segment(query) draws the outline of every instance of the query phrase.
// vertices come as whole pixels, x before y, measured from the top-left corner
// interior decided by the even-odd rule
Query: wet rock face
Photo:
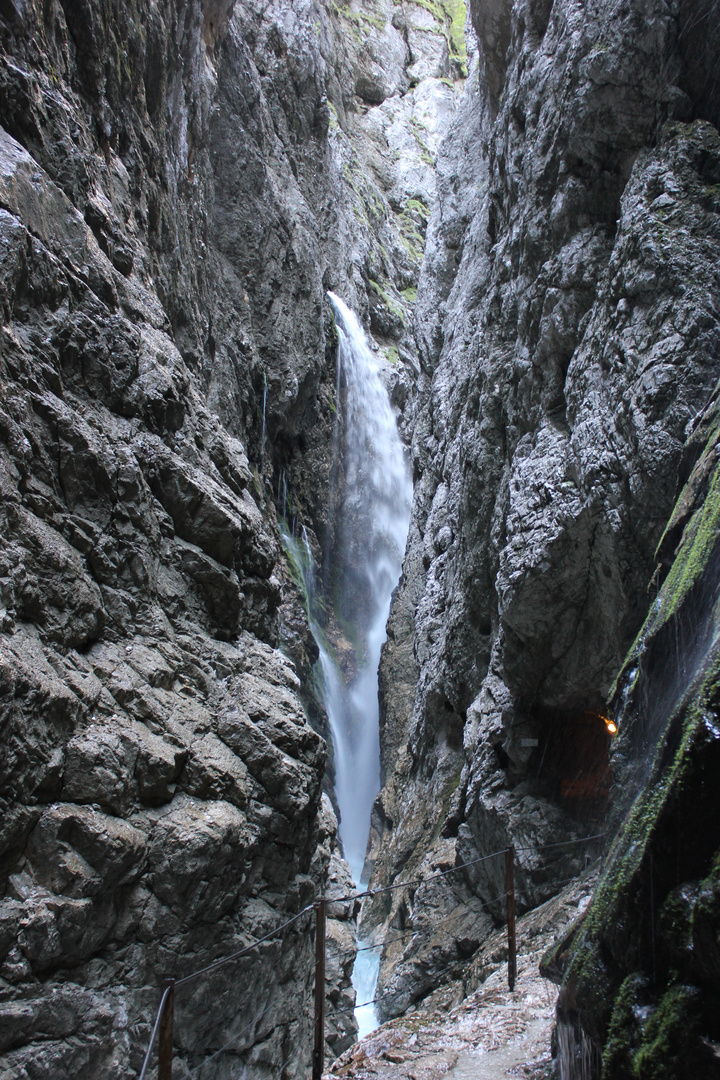
[[[324,290],[338,289],[379,334],[395,399],[407,399],[415,350],[408,329],[426,224],[436,194],[432,155],[452,115],[464,64],[460,3],[400,14],[390,0],[365,5],[214,0],[16,3],[0,3],[0,492],[0,878],[0,1054],[8,1077],[100,1077],[139,1069],[163,976],[186,974],[268,932],[325,890],[349,892],[331,808],[320,803],[326,748],[314,730],[324,722],[309,691],[313,646],[300,599],[282,558],[276,515],[299,516],[323,540],[331,517],[328,493],[337,410],[334,333]],[[189,1069],[230,1041],[238,1066],[257,1076],[305,1076],[311,1047],[312,940],[307,916],[284,937],[177,997],[176,1053]],[[329,925],[327,1058],[344,1050],[354,1037],[349,974],[354,949],[354,910],[334,904]]]
[[[466,100],[438,157],[439,206],[431,219],[416,312],[421,369],[413,447],[416,495],[404,576],[391,619],[382,672],[384,789],[376,807],[376,875],[383,882],[438,859],[445,837],[464,860],[505,846],[511,837],[531,851],[519,862],[522,903],[537,903],[553,885],[538,849],[545,842],[594,831],[591,810],[572,803],[553,731],[601,709],[626,650],[643,620],[655,548],[671,509],[688,426],[707,400],[718,376],[717,203],[714,181],[719,143],[700,96],[686,90],[688,69],[673,13],[659,3],[578,5],[571,3],[472,6],[480,48],[480,87],[471,76]],[[482,867],[472,882],[488,901],[500,890]],[[398,966],[388,964],[384,978],[398,980]],[[578,862],[570,857],[557,875],[564,877]],[[396,917],[378,910],[367,920]],[[384,1010],[396,1008],[389,991]],[[509,52],[498,44],[509,33]]]
[[[611,705],[619,730],[613,757],[613,847],[586,918],[564,936],[542,962],[550,976],[563,983],[558,1003],[558,1045],[563,1067],[573,1076],[581,1071],[612,1080],[635,1073],[663,1077],[718,1076],[718,998],[720,903],[717,785],[709,779],[716,774],[720,749],[717,620],[719,588],[717,443],[719,422],[717,393],[695,426],[682,468],[686,480],[659,548],[658,595],[621,671]]]
[[[395,406],[404,407],[412,396],[417,353],[410,327],[427,221],[436,197],[433,155],[452,118],[465,70],[464,3],[398,6],[391,0],[341,4],[278,2],[237,4],[220,53],[216,99],[210,116],[209,151],[215,187],[207,256],[213,279],[209,356],[202,367],[209,402],[230,432],[242,439],[267,501],[273,500],[288,529],[306,527],[309,542],[326,579],[330,564],[339,577],[356,569],[342,563],[336,528],[342,498],[343,386],[335,365],[337,338],[325,297],[327,287],[336,290],[370,326],[374,348]],[[292,656],[306,689],[312,686],[307,620],[291,590],[285,590],[280,615],[282,642]],[[322,712],[308,694],[314,724],[324,732]]]
[[[306,718],[293,665],[279,652],[280,550],[274,518],[264,505],[242,441],[207,407],[207,366],[213,359],[215,290],[207,244],[210,205],[214,194],[208,123],[232,4],[190,3],[103,7],[90,4],[4,5],[0,11],[3,57],[0,73],[0,302],[2,310],[0,433],[0,878],[0,1052],[6,1077],[103,1077],[139,1069],[164,976],[187,974],[261,936],[309,903],[326,882],[336,832],[332,813],[319,814],[325,746]],[[177,996],[176,1053],[189,1068],[234,1037],[233,1052],[254,1075],[304,1075],[311,1048],[312,941],[307,917],[274,944]],[[341,969],[334,992],[346,993],[346,971]]]
[[[417,351],[409,330],[428,217],[436,196],[433,155],[454,113],[464,62],[462,4],[439,3],[430,11],[414,4],[401,12],[392,0],[377,0],[337,4],[275,0],[270,4],[238,3],[224,42],[218,72],[217,102],[210,119],[210,153],[215,183],[209,246],[218,299],[212,322],[213,357],[205,367],[210,405],[232,432],[242,439],[283,515],[311,528],[320,546],[333,547],[333,513],[327,493],[333,484],[333,438],[338,409],[333,328],[324,292],[332,288],[369,324],[396,403],[401,406],[409,394]]]

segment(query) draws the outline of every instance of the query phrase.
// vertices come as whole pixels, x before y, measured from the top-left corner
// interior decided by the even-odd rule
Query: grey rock
[[[696,92],[679,124],[677,86],[688,86],[689,64],[673,17],[663,5],[527,4],[471,5],[481,60],[438,157],[438,200],[429,224],[415,316],[421,375],[405,415],[413,418],[415,500],[403,578],[391,616],[381,672],[383,789],[376,805],[371,853],[376,883],[400,882],[436,848],[435,836],[455,838],[463,862],[504,847],[516,836],[531,852],[519,871],[522,905],[537,905],[565,877],[583,867],[584,849],[558,861],[543,854],[544,844],[597,831],[591,798],[582,809],[569,795],[562,724],[585,724],[586,738],[602,737],[602,705],[645,613],[655,548],[671,510],[688,426],[707,400],[718,378],[717,238],[715,201],[707,202],[708,179],[716,174],[718,145],[706,98]],[[476,892],[489,906],[498,889],[492,874],[473,875]],[[397,989],[388,953],[381,974],[388,1014]],[[388,913],[374,907],[364,914],[368,927],[387,924]],[[428,926],[425,945],[441,943]]]
[[[335,824],[318,813],[326,749],[305,718],[324,725],[308,679],[312,652],[305,615],[282,561],[274,503],[286,489],[288,515],[299,516],[321,537],[333,513],[321,480],[329,480],[336,410],[333,329],[323,293],[333,285],[382,336],[379,348],[394,397],[408,399],[416,358],[409,325],[428,215],[435,200],[433,156],[453,113],[464,62],[449,12],[417,10],[403,23],[390,0],[355,9],[326,4],[187,2],[105,10],[74,4],[47,11],[20,4],[2,6],[0,288],[3,323],[0,423],[0,612],[2,880],[12,879],[12,934],[2,968],[12,994],[36,1010],[2,1061],[10,1076],[103,1076],[138,1068],[163,974],[188,971],[272,928],[326,887],[346,895],[350,884],[333,841]],[[194,1066],[255,1017],[236,1045],[244,1066],[257,1074],[305,1075],[310,1042],[306,1008],[313,964],[307,924],[247,964],[244,998],[228,1010],[196,1008],[176,1027],[181,1062]],[[349,1008],[355,905],[334,904],[332,1000]],[[286,629],[277,612],[292,612],[299,673],[276,649]],[[328,1033],[328,1055],[343,1049],[356,1030],[350,1014]],[[221,1000],[234,983],[230,972],[215,976],[206,998]]]
[[[0,492],[0,761],[2,916],[2,1072],[6,1077],[98,1077],[138,1072],[164,975],[189,973],[267,933],[308,904],[330,879],[346,886],[333,839],[336,823],[319,815],[325,746],[307,720],[292,664],[278,652],[281,548],[265,481],[288,463],[274,444],[282,421],[292,441],[313,433],[315,464],[328,459],[327,428],[316,428],[319,391],[335,382],[323,313],[324,272],[354,277],[353,298],[365,289],[364,259],[376,244],[369,227],[339,203],[348,185],[328,148],[327,78],[338,39],[336,15],[321,8],[322,40],[304,65],[312,22],[280,4],[262,20],[259,6],[191,1],[108,10],[73,4],[46,10],[19,4],[1,7],[0,256]],[[178,1000],[176,1055],[192,1068],[235,1036],[235,1052],[252,1075],[305,1075],[311,1047],[312,942],[309,916],[237,967],[217,971],[197,996]],[[354,911],[338,904],[339,938],[332,994],[348,1003]],[[228,178],[241,176],[235,151],[258,138],[259,154],[239,189],[227,190]],[[266,446],[261,445],[257,390],[270,386]],[[312,453],[295,463],[298,488],[315,486]],[[289,200],[276,182],[276,216],[264,196],[275,172],[291,179]],[[328,1041],[331,1055],[355,1033],[351,1015]],[[333,207],[350,229],[340,245],[329,239]],[[245,107],[244,92],[260,94],[261,124]],[[290,48],[274,51],[281,22]],[[253,258],[268,271],[263,279],[250,273]],[[303,242],[288,239],[302,219]],[[255,246],[241,247],[252,223]],[[296,258],[297,275],[286,273],[287,258]],[[306,503],[322,515],[321,495]],[[253,221],[250,194],[263,212]],[[297,76],[298,97],[284,93]]]
[[[350,981],[357,951],[356,918],[359,912],[360,901],[340,899],[355,894],[355,886],[347,864],[341,856],[337,842],[337,820],[328,795],[323,795],[320,819],[320,849],[328,860],[327,879],[325,894],[328,901],[326,908],[326,997],[325,1050],[328,1063],[339,1056],[357,1041],[358,1026],[354,1015],[355,991]]]

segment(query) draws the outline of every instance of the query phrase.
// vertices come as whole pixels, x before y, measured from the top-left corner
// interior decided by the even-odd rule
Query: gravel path
[[[493,935],[469,963],[462,981],[439,988],[413,1012],[382,1025],[335,1062],[325,1077],[349,1080],[465,1080],[545,1080],[551,1073],[550,1043],[558,988],[540,976],[538,966],[543,953],[586,907],[595,881],[595,873],[591,871],[569,885],[556,897],[518,920],[518,974],[514,993],[507,988],[506,934],[502,930]]]
[[[480,1051],[463,1051],[458,1056],[456,1064],[448,1070],[446,1077],[451,1080],[504,1080],[509,1077],[541,1077],[547,1073],[550,1062],[549,1041],[552,1024],[543,1017],[529,1023],[523,1034],[503,1047],[484,1053]]]

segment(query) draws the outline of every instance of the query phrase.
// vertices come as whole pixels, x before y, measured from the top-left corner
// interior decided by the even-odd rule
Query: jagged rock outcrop
[[[277,2],[268,5],[238,4],[226,41],[209,140],[216,188],[209,249],[219,298],[213,325],[214,354],[207,369],[209,401],[229,430],[245,441],[268,498],[274,499],[289,528],[304,525],[319,564],[345,571],[334,531],[342,495],[342,466],[332,472],[340,406],[334,360],[336,341],[325,301],[325,290],[331,286],[369,323],[396,404],[406,401],[416,365],[414,342],[408,332],[429,213],[435,199],[434,151],[451,118],[464,70],[464,4],[405,5],[401,10],[390,0],[336,4]],[[285,605],[282,622],[291,630],[292,656],[305,676],[314,650],[302,630],[303,612]],[[312,700],[309,706],[324,733],[321,711]]]
[[[216,185],[210,247],[220,295],[212,331],[216,349],[208,373],[210,402],[232,432],[247,440],[250,454],[284,512],[311,527],[321,546],[332,547],[332,536],[327,537],[336,387],[330,352],[333,345],[324,290],[335,289],[371,328],[384,353],[383,361],[399,404],[407,394],[416,350],[406,328],[414,301],[427,221],[435,196],[433,154],[452,117],[463,70],[464,4],[396,5],[390,0],[333,4],[276,0],[268,5],[238,4],[224,47],[225,61],[219,71],[218,103],[211,122],[210,149]],[[263,400],[268,412],[263,430]],[[259,446],[264,429],[267,447]]]
[[[393,610],[381,672],[384,787],[375,809],[375,882],[399,881],[504,847],[512,838],[524,851],[519,858],[520,903],[531,907],[584,863],[583,847],[548,858],[541,845],[593,833],[609,783],[602,705],[645,613],[656,546],[671,510],[686,435],[716,383],[719,351],[716,97],[696,88],[683,28],[707,12],[703,4],[557,2],[471,5],[481,61],[438,159],[439,199],[429,229],[414,323],[421,364],[413,444],[416,491],[404,577]],[[461,944],[426,929],[412,893],[398,889],[388,910],[377,903],[365,912],[366,925],[391,923],[419,931],[401,957],[387,955],[380,975],[386,1016],[400,1011],[460,955]],[[471,891],[497,919],[502,880],[491,861],[473,870],[445,902],[450,909]],[[718,58],[714,28],[703,47]]]
[[[0,3],[0,303],[2,307],[0,434],[0,656],[2,860],[0,1031],[3,1076],[98,1077],[138,1071],[163,976],[185,974],[265,933],[326,889],[332,897],[349,891],[331,808],[320,801],[326,748],[314,730],[324,722],[307,677],[315,652],[300,598],[282,556],[275,509],[305,521],[324,541],[335,416],[335,343],[324,292],[332,284],[370,321],[384,349],[397,400],[406,398],[415,348],[406,328],[435,191],[432,153],[451,117],[464,72],[464,4],[342,4],[196,0],[94,4],[81,0]],[[177,1000],[176,1053],[191,1068],[224,1046],[249,1076],[304,1076],[311,1048],[312,940],[307,916],[283,937]],[[346,1014],[327,1024],[328,1058],[354,1038],[349,975],[354,946],[354,909],[331,907],[328,1010]]]
[[[563,984],[559,998],[557,1051],[567,1076],[584,1075],[614,1080],[629,1076],[669,1078],[720,1077],[719,975],[720,891],[717,769],[720,752],[720,715],[717,617],[719,585],[717,441],[720,419],[716,394],[690,437],[682,470],[686,481],[658,549],[662,587],[618,677],[611,708],[620,729],[614,752],[613,832],[617,832],[597,892],[584,918],[544,958],[544,970]]]
[[[188,973],[266,932],[310,901],[327,874],[317,817],[325,747],[305,718],[292,666],[276,649],[278,536],[261,512],[244,449],[206,408],[197,375],[198,356],[180,350],[171,326],[182,302],[197,304],[193,329],[198,330],[205,281],[192,281],[204,210],[175,189],[182,163],[170,151],[177,132],[142,115],[142,65],[97,71],[118,25],[69,6],[48,20],[28,8],[19,33],[27,33],[27,55],[4,63],[4,114],[35,155],[4,131],[0,136],[0,192],[3,263],[2,426],[2,857],[2,1075],[107,1076],[139,1069],[163,977]],[[246,967],[261,984],[216,1007],[237,983],[238,969],[219,972],[197,997],[178,994],[179,1055],[189,1066],[236,1035],[236,1055],[261,1042],[269,1067],[299,1069],[307,1058],[307,1022],[294,1006],[297,993],[307,994],[312,951],[307,926]],[[190,118],[201,143],[203,96],[196,80],[211,61],[200,5],[188,5],[189,37],[157,11],[149,29],[189,48],[174,75],[176,94],[191,99]],[[122,116],[121,96],[132,91],[140,115]],[[61,152],[56,125],[67,125],[76,145]],[[152,137],[163,144],[166,169],[154,183],[150,169],[162,156]],[[112,75],[140,80],[134,87],[112,84]],[[48,52],[41,65],[33,51],[44,44]],[[154,103],[165,120],[168,101]]]

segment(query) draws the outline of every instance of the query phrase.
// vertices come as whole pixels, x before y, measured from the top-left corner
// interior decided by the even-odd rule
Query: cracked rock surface
[[[429,214],[436,195],[432,154],[448,125],[465,72],[464,5],[438,4],[401,13],[390,0],[358,5],[288,0],[114,0],[105,6],[79,0],[0,2],[0,882],[0,1069],[3,1079],[132,1076],[140,1067],[164,976],[187,974],[265,934],[324,892],[338,896],[350,891],[331,804],[323,797],[325,718],[313,687],[311,667],[317,651],[281,549],[277,517],[299,517],[317,537],[326,529],[336,403],[335,338],[324,291],[335,287],[371,326],[397,403],[407,397],[416,353],[408,328]],[[221,1065],[259,1078],[305,1076],[311,1051],[312,937],[308,915],[282,937],[177,996],[176,1067],[194,1068],[222,1049]],[[355,946],[354,910],[334,904],[329,922],[328,1011],[353,1003],[349,978]],[[327,1028],[327,1060],[351,1045],[356,1028],[351,1013]]]
[[[702,18],[704,4],[533,2],[472,3],[480,59],[438,158],[438,202],[430,221],[414,322],[421,370],[413,403],[415,499],[402,581],[391,616],[381,668],[383,789],[375,805],[372,852],[376,884],[398,883],[506,847],[510,839],[531,849],[599,830],[604,779],[597,771],[598,802],[584,801],[572,755],[592,742],[595,761],[608,757],[600,712],[627,649],[643,621],[657,544],[672,508],[684,444],[720,373],[718,287],[720,146],[713,103],[694,91],[679,18]],[[466,928],[451,942],[425,924],[413,890],[398,889],[386,907],[379,901],[365,909],[365,928],[401,926],[419,931],[405,951],[384,954],[380,979],[382,1016],[396,1016],[425,985],[414,970],[433,951],[432,979],[461,955]],[[470,872],[445,903],[451,908],[471,890],[491,911],[499,880],[487,863]],[[540,903],[555,887],[538,855],[520,872],[521,905]],[[558,877],[582,868],[569,854]],[[717,57],[714,30],[703,48]]]

